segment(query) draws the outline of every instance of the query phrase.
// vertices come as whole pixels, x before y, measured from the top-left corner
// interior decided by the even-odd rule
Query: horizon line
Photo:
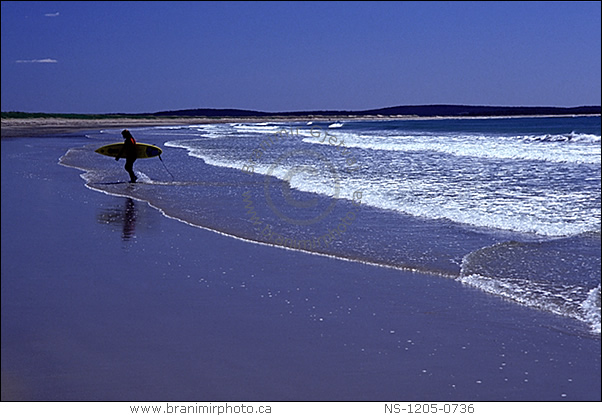
[[[308,115],[324,115],[324,113],[343,115],[380,115],[377,113],[383,111],[390,112],[394,110],[409,109],[431,109],[450,110],[454,109],[459,110],[463,109],[484,110],[543,110],[547,111],[552,110],[562,110],[562,112],[569,110],[595,110],[598,112],[602,112],[602,105],[555,106],[533,105],[485,105],[463,104],[411,104],[360,110],[333,109],[273,111],[254,110],[231,107],[224,107],[220,108],[212,107],[204,107],[164,110],[149,112],[116,112],[94,113],[60,112],[28,111],[11,110],[7,111],[1,110],[2,116],[12,113],[31,114],[50,114],[73,115],[121,115],[144,116],[156,116],[179,113],[190,112],[237,112],[250,114],[252,113],[258,116],[279,115],[297,115],[301,114]],[[381,114],[384,115],[414,115],[412,114]],[[457,114],[460,115],[470,115],[468,114]]]

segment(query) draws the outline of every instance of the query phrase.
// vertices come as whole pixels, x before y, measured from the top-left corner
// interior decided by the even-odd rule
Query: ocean
[[[80,169],[87,188],[146,202],[170,218],[247,241],[373,265],[419,272],[426,278],[449,278],[468,289],[503,298],[519,307],[533,308],[581,322],[579,335],[600,337],[601,223],[601,117],[540,117],[534,118],[349,120],[207,124],[130,129],[137,141],[161,146],[162,158],[140,159],[133,165],[140,181],[131,185],[121,163],[92,151],[102,145],[121,140],[120,129],[109,129],[87,135],[90,144],[70,149],[61,159],[62,164]]]

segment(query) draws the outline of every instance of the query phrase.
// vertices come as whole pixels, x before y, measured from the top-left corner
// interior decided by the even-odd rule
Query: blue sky
[[[162,2],[1,2],[1,111],[80,113],[147,112],[193,108],[235,108],[268,111],[321,110],[361,110],[400,105],[451,104],[529,106],[558,106],[601,105],[601,2]]]

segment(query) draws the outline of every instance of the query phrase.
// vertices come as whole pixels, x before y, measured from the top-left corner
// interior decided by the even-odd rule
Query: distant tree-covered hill
[[[206,108],[166,111],[139,115],[194,117],[259,117],[282,116],[297,116],[301,117],[318,116],[423,116],[457,116],[461,117],[484,116],[526,116],[549,115],[601,115],[601,106],[559,107],[521,107],[449,105],[414,105],[412,106],[399,106],[377,109],[356,111],[340,110],[329,110],[282,112],[268,112],[234,109],[214,109]]]
[[[448,105],[412,105],[410,106],[399,106],[376,109],[355,111],[345,110],[329,110],[278,112],[270,112],[236,109],[223,109],[205,108],[163,111],[151,113],[121,113],[99,114],[53,113],[33,113],[12,111],[8,112],[2,112],[2,118],[58,118],[81,119],[126,118],[185,117],[234,118],[302,117],[352,117],[375,116],[462,117],[493,116],[542,116],[565,115],[601,115],[601,106],[560,107],[527,107]]]

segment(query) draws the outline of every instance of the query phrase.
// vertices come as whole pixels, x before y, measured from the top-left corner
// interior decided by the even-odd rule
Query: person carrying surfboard
[[[129,130],[125,129],[121,133],[125,141],[122,149],[115,159],[117,161],[122,157],[126,157],[125,170],[130,174],[130,183],[136,183],[137,178],[133,170],[133,165],[137,157],[136,142]]]

